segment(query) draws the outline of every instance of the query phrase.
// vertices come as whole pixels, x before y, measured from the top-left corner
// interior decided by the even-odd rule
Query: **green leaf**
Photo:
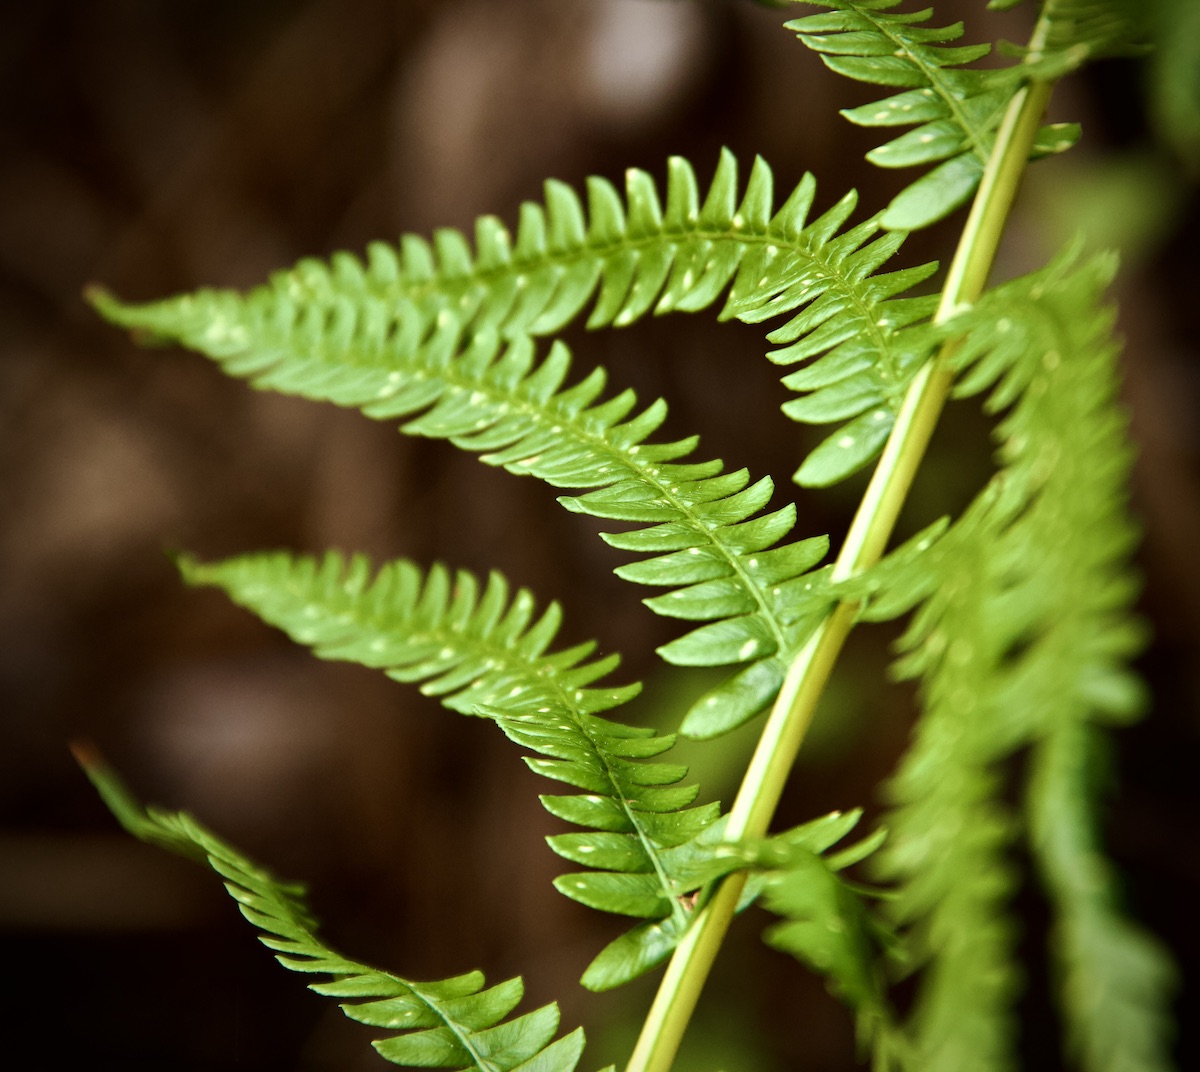
[[[684,736],[698,740],[712,739],[732,731],[768,707],[774,700],[782,684],[786,671],[785,665],[778,659],[763,659],[755,662],[726,679],[719,685],[705,693],[688,711],[679,730]]]
[[[670,956],[678,944],[683,932],[679,919],[673,915],[659,920],[648,920],[639,924],[608,944],[591,962],[581,978],[582,985],[593,991],[604,991],[616,988],[656,968]]]
[[[974,193],[982,178],[984,167],[977,157],[965,154],[947,160],[913,183],[891,201],[882,218],[883,226],[903,230],[920,229],[938,221],[965,203]]]

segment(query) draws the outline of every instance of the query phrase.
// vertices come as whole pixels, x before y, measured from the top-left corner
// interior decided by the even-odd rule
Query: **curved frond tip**
[[[190,857],[203,859],[221,877],[244,917],[261,932],[260,939],[292,971],[325,975],[328,979],[308,985],[319,994],[345,1000],[341,1010],[352,1019],[393,1033],[372,1043],[383,1058],[404,1068],[445,1068],[468,1072],[574,1072],[585,1044],[582,1028],[556,1040],[560,1016],[555,1003],[509,1019],[524,995],[520,977],[487,988],[483,974],[477,971],[433,982],[418,982],[359,963],[335,952],[318,937],[314,918],[305,904],[303,886],[279,881],[185,813],[143,807],[97,755],[87,748],[76,751],[87,773],[119,821],[134,836]]]

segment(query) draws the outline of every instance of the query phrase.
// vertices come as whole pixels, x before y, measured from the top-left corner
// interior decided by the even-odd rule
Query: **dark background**
[[[212,592],[185,591],[163,551],[183,547],[205,558],[274,546],[316,551],[329,546],[504,573],[566,608],[565,642],[597,637],[648,690],[634,715],[669,727],[706,677],[662,670],[651,652],[675,632],[610,575],[622,558],[595,537],[595,522],[559,511],[546,489],[331,407],[255,393],[192,354],[140,350],[89,312],[79,293],[92,280],[136,300],[204,285],[250,286],[297,259],[497,213],[510,224],[548,175],[574,183],[641,165],[661,180],[668,153],[688,155],[706,183],[721,145],[771,161],[782,194],[811,168],[821,210],[856,185],[869,214],[905,181],[870,169],[861,156],[879,140],[836,115],[873,92],[833,77],[781,27],[781,13],[746,3],[370,0],[47,1],[0,13],[0,899],[6,1048],[39,1054],[23,1066],[260,1070],[380,1068],[362,1030],[272,962],[208,875],[122,836],[66,753],[70,738],[93,739],[145,798],[189,810],[277,871],[307,879],[331,940],[348,953],[421,979],[483,967],[493,981],[523,973],[532,1001],[560,1000],[566,1026],[585,1023],[591,1042],[582,1067],[624,1059],[654,982],[593,998],[574,981],[618,925],[556,895],[549,880],[563,868],[541,839],[558,828],[535,799],[545,788],[501,735],[361,668],[319,663]],[[1134,493],[1145,527],[1143,608],[1156,632],[1143,666],[1157,699],[1150,720],[1121,736],[1110,835],[1136,911],[1190,966],[1198,944],[1191,920],[1200,892],[1196,786],[1200,544],[1195,295],[1196,190],[1182,161],[1152,133],[1154,106],[1133,63],[1107,63],[1058,91],[1055,117],[1084,121],[1084,145],[1033,170],[996,273],[1034,268],[1078,226],[1125,250],[1120,286],[1128,397],[1141,454]],[[704,454],[786,480],[813,435],[777,414],[787,394],[763,354],[762,331],[696,316],[570,339],[582,368],[603,361],[616,384],[672,401],[668,433],[704,432]],[[747,919],[721,961],[680,1069],[853,1068],[851,1020],[807,973],[759,947],[763,918]],[[881,683],[891,631],[860,629],[805,752],[780,823],[875,800],[908,732],[910,693]],[[964,406],[952,407],[903,526],[908,530],[962,504],[987,468],[986,426]],[[730,801],[748,737],[687,753],[708,796]],[[843,532],[862,483],[798,499],[804,533]],[[1038,947],[1044,922],[1031,899],[1024,927],[1030,959],[1030,1022],[1048,1023]],[[1025,38],[1025,12],[993,16],[962,5],[980,37]],[[949,257],[954,221],[910,241],[904,263]],[[1039,1027],[1025,1042],[1028,1069],[1057,1067],[1054,1039]]]

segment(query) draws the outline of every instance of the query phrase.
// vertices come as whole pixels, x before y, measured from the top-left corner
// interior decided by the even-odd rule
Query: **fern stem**
[[[732,808],[726,832],[729,840],[765,836],[818,702],[855,619],[857,606],[843,602],[834,609],[796,656],[770,714]],[[1030,80],[1010,101],[953,259],[934,320],[941,323],[977,300],[986,284],[1015,195],[1054,85],[1052,81]],[[946,359],[955,342],[950,341],[923,367],[910,386],[894,426],[833,567],[833,581],[844,580],[875,564],[882,556],[953,383]],[[713,963],[731,922],[746,881],[744,873],[726,877],[700,910],[669,964],[626,1072],[668,1072]],[[1030,59],[1037,57],[1050,25],[1043,15],[1030,41]]]

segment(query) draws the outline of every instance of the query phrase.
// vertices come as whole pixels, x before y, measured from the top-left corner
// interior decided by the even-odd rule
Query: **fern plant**
[[[1046,0],[1028,45],[985,67],[990,46],[955,44],[966,32],[887,0],[816,0],[784,25],[836,72],[887,88],[885,98],[844,113],[865,127],[913,127],[869,154],[882,167],[930,166],[883,210],[856,223],[853,191],[818,214],[816,181],[808,175],[776,206],[771,168],[757,158],[743,187],[733,155],[724,151],[705,190],[689,161],[670,159],[664,188],[632,169],[623,192],[592,178],[583,196],[552,180],[541,204],[523,204],[515,234],[492,216],[478,220],[473,242],[452,229],[301,263],[246,294],[209,290],[139,305],[93,290],[95,308],[141,338],[183,344],[258,387],[333,402],[552,485],[566,509],[620,524],[602,538],[634,556],[617,575],[661,591],[643,600],[652,611],[689,624],[658,652],[671,665],[727,668],[723,679],[688,710],[645,728],[612,717],[639,686],[613,683],[618,656],[596,657],[594,644],[555,648],[562,612],[502,578],[401,560],[374,567],[361,556],[254,553],[217,563],[180,557],[184,580],[217,588],[321,657],[363,663],[436,697],[450,710],[495,722],[536,772],[567,789],[541,796],[546,810],[572,828],[546,840],[574,868],[554,883],[567,898],[637,922],[597,954],[581,980],[591,990],[612,989],[668,962],[627,1069],[666,1072],[733,917],[755,900],[778,917],[766,940],[811,967],[853,1010],[876,1069],[1013,1069],[1021,973],[1011,917],[1019,851],[1033,857],[1054,922],[1052,955],[1069,1064],[1086,1071],[1168,1069],[1171,965],[1157,945],[1121,914],[1115,873],[1102,854],[1093,766],[1107,727],[1136,719],[1144,703],[1129,664],[1143,643],[1129,558],[1137,539],[1125,496],[1131,453],[1117,395],[1116,348],[1104,295],[1115,261],[1067,249],[1039,272],[985,288],[1010,206],[1029,160],[1071,147],[1079,128],[1042,125],[1053,84],[1089,60],[1139,48],[1138,30],[1125,7],[1107,0]],[[401,1067],[570,1072],[583,1055],[582,1030],[560,1034],[555,1005],[518,1015],[520,979],[486,987],[480,971],[422,983],[346,959],[323,944],[298,886],[277,880],[188,815],[143,807],[90,747],[78,754],[118,819],[136,836],[208,863],[285,967],[322,975],[314,990],[345,1001],[345,1014],[386,1032],[376,1049]],[[561,329],[585,314],[588,328],[623,327],[648,315],[716,310],[719,318],[764,325],[791,398],[786,417],[832,428],[794,471],[800,485],[829,487],[874,464],[860,507],[832,562],[827,535],[807,532],[772,480],[703,456],[697,438],[659,438],[667,404],[609,388],[602,368],[575,375]],[[921,709],[907,754],[883,791],[890,809],[879,829],[845,846],[862,813],[836,813],[772,834],[772,816],[844,639],[855,623],[909,618],[896,671],[919,682]],[[997,471],[966,509],[887,553],[894,525],[949,394],[979,396],[996,417]],[[666,760],[676,735],[711,741],[766,713],[760,738],[732,808],[698,804],[685,767]],[[972,198],[953,263],[903,265],[905,233],[943,219]],[[915,999],[901,1012],[892,987],[915,975]]]

